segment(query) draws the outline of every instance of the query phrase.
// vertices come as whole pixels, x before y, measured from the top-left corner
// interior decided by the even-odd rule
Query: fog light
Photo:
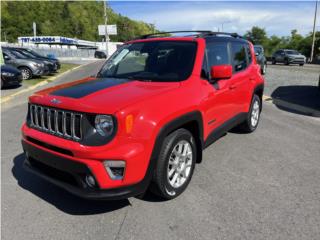
[[[103,163],[111,179],[115,180],[119,180],[123,179],[124,175],[125,167],[125,161],[106,161]]]
[[[94,177],[90,175],[86,175],[85,179],[86,183],[89,187],[94,187],[96,183],[95,184],[95,180]]]

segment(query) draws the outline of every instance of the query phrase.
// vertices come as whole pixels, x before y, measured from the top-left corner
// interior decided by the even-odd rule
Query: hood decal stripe
[[[125,83],[126,83],[130,80],[123,79],[107,78],[97,78],[97,79],[84,82],[68,87],[56,90],[50,93],[50,95],[67,97],[74,98],[81,98],[101,90],[115,86]]]

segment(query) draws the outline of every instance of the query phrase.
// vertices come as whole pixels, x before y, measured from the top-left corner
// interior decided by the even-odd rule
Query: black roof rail
[[[185,31],[179,31],[161,32],[144,35],[136,39],[144,39],[157,37],[159,35],[165,35],[175,33],[195,33],[197,34],[188,35],[186,36],[203,37],[210,36],[214,36],[223,35],[232,37],[236,38],[240,38],[244,39],[245,38],[236,33],[219,32],[215,32],[208,30],[189,30]],[[164,36],[167,37],[169,36]]]
[[[164,32],[160,32],[149,34],[143,35],[137,39],[144,39],[156,37],[158,35],[165,35],[175,33],[199,33],[203,34],[205,33],[209,33],[212,31],[208,30],[196,30],[190,31],[192,30],[189,30],[185,31],[172,31]],[[192,35],[192,36],[196,36],[200,34],[194,34],[196,35]]]
[[[204,33],[199,35],[198,37],[214,36],[218,36],[220,35],[224,36],[228,36],[236,38],[240,38],[244,39],[244,37],[236,33],[220,32],[210,32],[208,33]]]

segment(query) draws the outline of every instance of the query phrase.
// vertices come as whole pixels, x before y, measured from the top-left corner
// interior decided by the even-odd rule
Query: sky
[[[236,32],[242,35],[253,26],[258,26],[264,28],[269,36],[273,35],[284,36],[290,35],[292,29],[297,29],[299,33],[305,35],[312,31],[315,8],[315,1],[108,1],[109,6],[116,12],[133,19],[155,24],[156,28],[162,31],[185,30],[207,30],[231,32]],[[320,31],[320,2],[318,2],[317,24],[316,25],[318,31]]]

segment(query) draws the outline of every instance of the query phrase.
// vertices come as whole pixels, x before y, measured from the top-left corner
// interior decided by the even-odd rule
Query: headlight
[[[1,75],[9,77],[13,77],[14,75],[14,73],[6,72],[1,72]]]
[[[115,126],[114,122],[111,116],[107,115],[97,115],[95,118],[95,128],[96,130],[101,136],[106,137],[111,136],[113,133]]]
[[[42,63],[32,63],[33,66],[38,67],[43,67],[45,65]]]

